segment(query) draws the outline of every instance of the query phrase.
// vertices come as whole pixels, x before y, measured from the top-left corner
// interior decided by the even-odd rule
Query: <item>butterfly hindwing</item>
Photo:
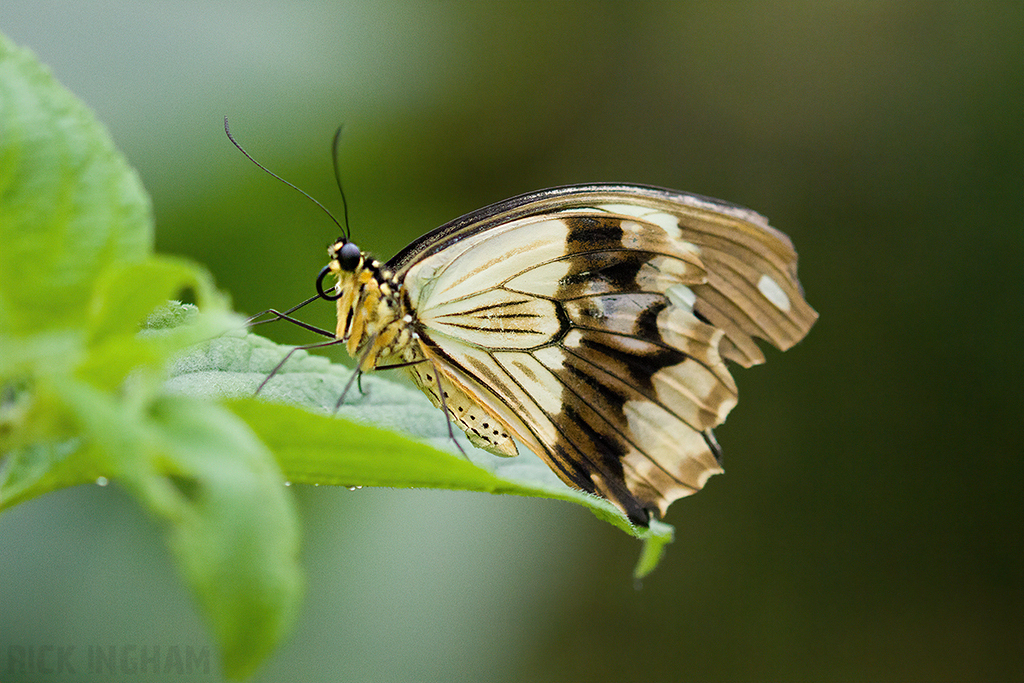
[[[434,363],[425,362],[408,366],[407,371],[417,386],[428,396],[435,407],[445,409],[451,421],[464,431],[472,444],[499,456],[510,457],[517,455],[518,451],[508,426],[480,399],[469,394],[465,386],[456,382],[447,374],[438,371]],[[438,390],[443,391],[443,400]]]

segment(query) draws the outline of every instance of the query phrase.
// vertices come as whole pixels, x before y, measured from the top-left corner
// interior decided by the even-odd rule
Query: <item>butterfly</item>
[[[664,516],[671,502],[700,490],[711,475],[722,472],[721,450],[712,432],[737,402],[737,388],[725,361],[748,367],[766,360],[755,337],[785,351],[805,336],[818,316],[805,299],[796,274],[797,256],[789,239],[752,210],[712,198],[655,187],[625,184],[588,184],[553,188],[513,197],[460,217],[417,239],[386,263],[374,258],[343,236],[328,248],[329,262],[316,279],[318,296],[337,302],[336,341],[345,344],[360,372],[399,367],[474,445],[501,456],[517,455],[517,441],[536,454],[569,486],[607,498],[639,527]]]

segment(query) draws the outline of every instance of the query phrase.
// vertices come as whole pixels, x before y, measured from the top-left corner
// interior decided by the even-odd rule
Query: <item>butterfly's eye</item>
[[[345,271],[352,272],[358,267],[362,256],[359,248],[353,243],[347,241],[336,255],[340,268]]]

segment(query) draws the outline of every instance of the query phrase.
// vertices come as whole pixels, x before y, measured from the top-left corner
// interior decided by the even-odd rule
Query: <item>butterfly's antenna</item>
[[[339,144],[343,126],[339,126],[335,134],[332,145],[332,157],[334,173],[337,186],[341,197],[344,223],[344,228],[343,233],[346,240],[350,240],[350,227],[347,202],[344,190],[341,182],[339,166]]]
[[[234,146],[246,156],[251,162],[271,176],[292,188],[307,198],[317,206],[338,226],[342,233],[347,235],[347,231],[328,209],[317,200],[297,186],[271,171],[262,164],[253,158],[233,137],[229,129],[228,118],[225,116],[224,123],[225,133]],[[347,224],[347,207],[346,209],[346,226]]]

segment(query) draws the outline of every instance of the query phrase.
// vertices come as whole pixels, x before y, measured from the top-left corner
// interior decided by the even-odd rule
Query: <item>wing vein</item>
[[[666,406],[662,402],[630,385],[627,381],[583,357],[562,345],[563,350],[595,369],[600,373],[612,378],[628,391],[659,407],[697,433],[703,433]],[[679,484],[694,491],[699,489],[680,480],[676,475],[668,470],[645,450],[640,447],[605,416],[600,411],[593,411],[639,453]],[[584,397],[575,391],[569,384],[558,378],[561,383],[572,393],[583,402],[587,403]]]

